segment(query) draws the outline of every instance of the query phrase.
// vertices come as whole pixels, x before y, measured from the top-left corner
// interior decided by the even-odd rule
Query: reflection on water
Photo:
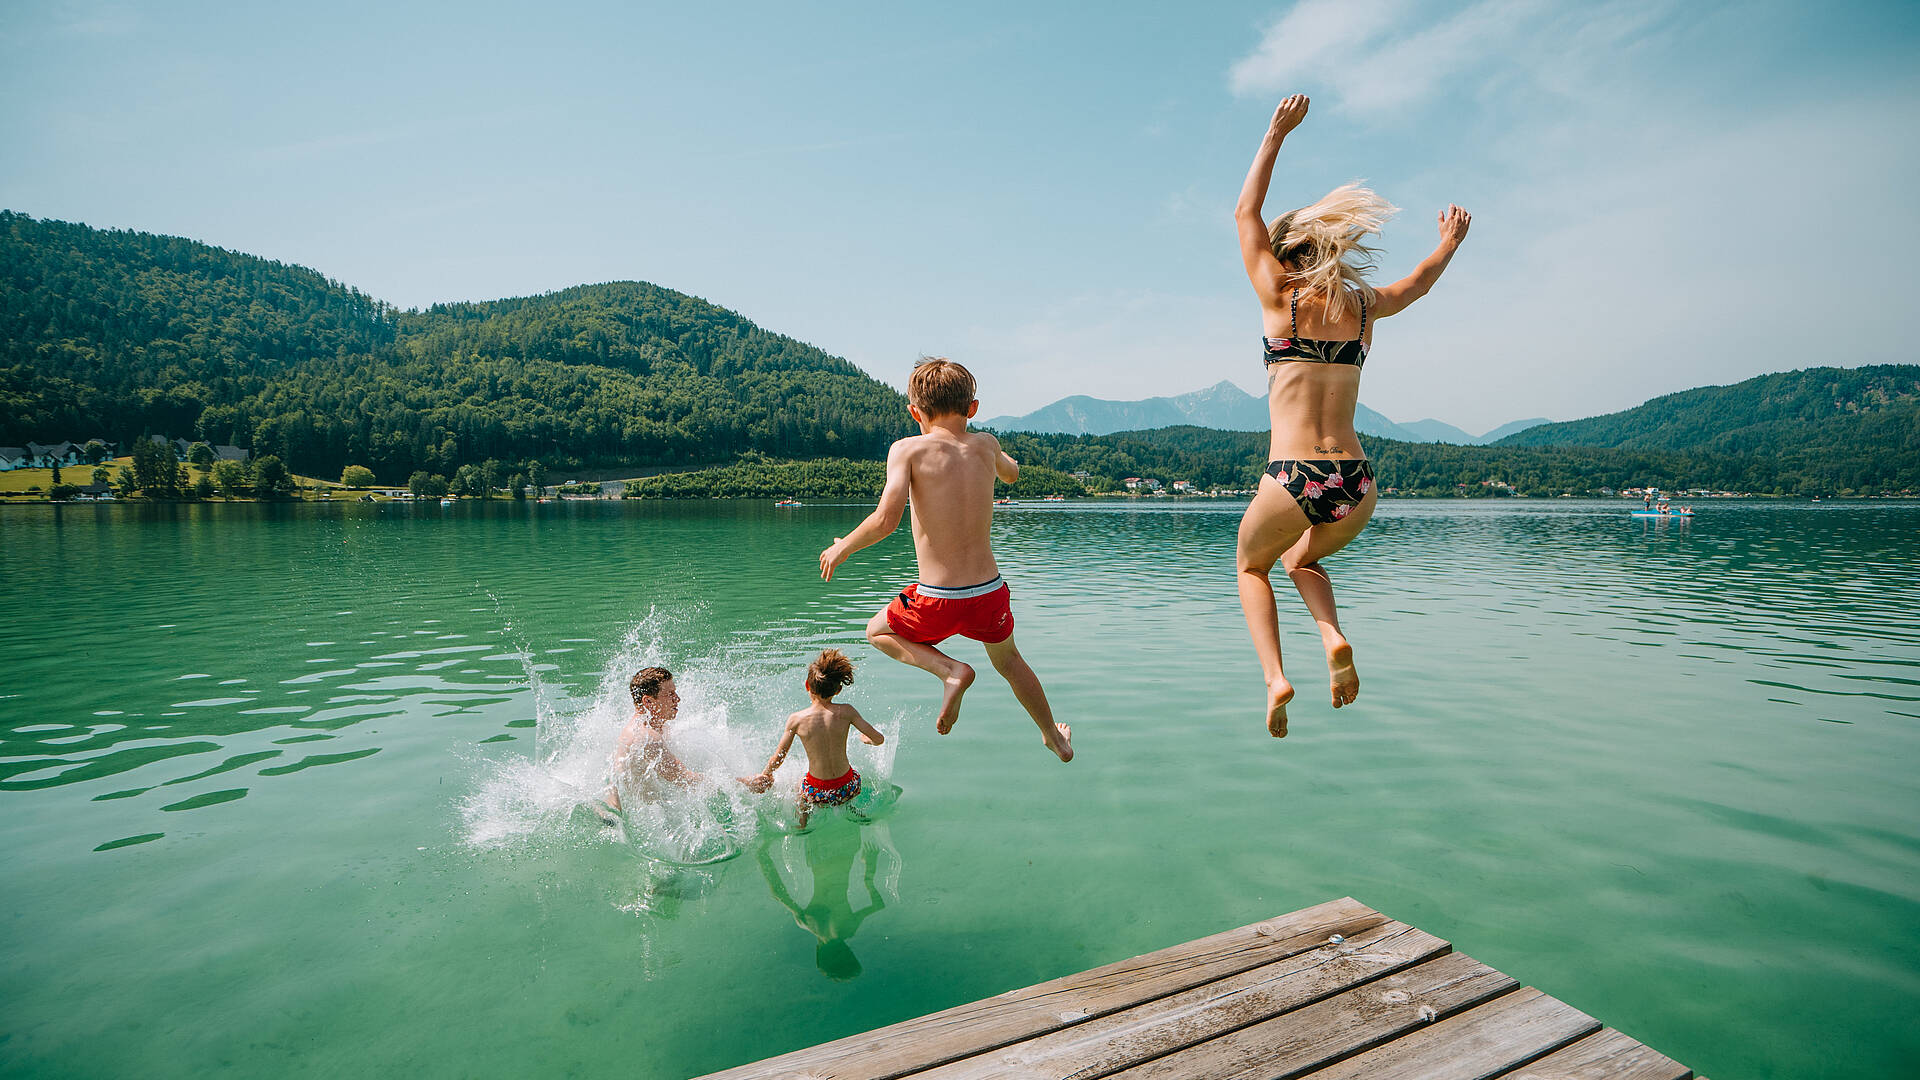
[[[863,968],[848,943],[867,918],[897,901],[901,859],[883,822],[854,827],[832,820],[801,835],[764,839],[756,848],[755,857],[772,898],[791,913],[796,924],[816,938],[816,966],[831,979],[844,982],[860,975]],[[859,900],[854,899],[852,886],[857,866],[861,889]],[[801,848],[801,858],[796,866],[793,847]],[[804,903],[795,899],[795,892],[806,895]]]

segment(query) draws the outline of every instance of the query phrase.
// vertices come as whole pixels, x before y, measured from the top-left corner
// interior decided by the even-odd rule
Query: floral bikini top
[[[1322,340],[1296,337],[1273,338],[1262,336],[1265,365],[1293,361],[1349,365],[1359,368],[1363,366],[1368,352],[1364,339],[1367,315],[1364,296],[1360,296],[1360,336],[1351,340]],[[1297,334],[1297,303],[1299,289],[1294,288],[1290,304],[1290,329]]]

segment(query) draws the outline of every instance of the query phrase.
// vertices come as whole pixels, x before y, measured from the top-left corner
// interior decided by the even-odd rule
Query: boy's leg
[[[1245,512],[1239,528],[1236,557],[1239,598],[1267,687],[1268,731],[1275,737],[1284,737],[1287,731],[1286,706],[1295,693],[1282,668],[1276,604],[1269,576],[1271,568],[1311,525],[1285,486],[1263,474],[1257,493]]]
[[[1045,745],[1065,763],[1073,758],[1070,725],[1055,723],[1043,688],[1037,676],[1021,655],[1010,636],[999,643],[984,644],[986,651],[995,668],[1008,682],[1016,697],[1040,729]]]
[[[957,719],[963,695],[976,677],[972,667],[945,654],[932,646],[909,641],[894,632],[884,609],[872,618],[867,627],[867,639],[878,649],[890,657],[934,674],[944,681],[943,697],[937,719],[937,732],[943,734],[950,733]]]

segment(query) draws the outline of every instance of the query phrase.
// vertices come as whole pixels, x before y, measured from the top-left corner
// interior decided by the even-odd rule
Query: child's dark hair
[[[637,672],[630,681],[630,693],[635,706],[641,704],[642,698],[657,696],[663,683],[673,677],[670,671],[661,667],[648,667]]]
[[[809,667],[806,680],[807,690],[823,699],[832,699],[843,687],[854,682],[853,665],[849,658],[839,650],[830,648],[822,651]]]

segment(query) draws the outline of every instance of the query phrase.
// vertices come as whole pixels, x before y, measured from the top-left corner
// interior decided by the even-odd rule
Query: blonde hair
[[[1268,230],[1273,253],[1289,270],[1288,284],[1325,297],[1328,319],[1335,319],[1355,310],[1355,293],[1371,303],[1376,292],[1363,276],[1372,270],[1378,250],[1361,242],[1369,234],[1375,234],[1399,209],[1356,181],[1339,187],[1311,205],[1285,214],[1273,221]]]

